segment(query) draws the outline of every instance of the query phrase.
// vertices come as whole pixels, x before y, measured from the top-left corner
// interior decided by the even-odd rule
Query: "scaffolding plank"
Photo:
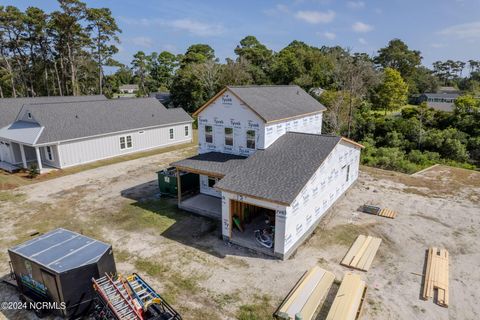
[[[449,298],[448,300],[449,264],[448,251],[444,249],[439,249],[436,247],[430,247],[427,252],[426,271],[424,279],[424,286],[422,294],[422,299],[427,300],[434,297],[434,292],[436,289],[437,295],[437,299],[436,303],[441,306],[448,307]]]
[[[328,314],[326,320],[356,320],[360,312],[360,310],[363,303],[366,287],[366,285],[359,275],[347,273],[344,277]]]
[[[381,239],[375,237],[369,236],[359,235],[345,256],[341,263],[342,265],[364,271],[368,271],[372,263],[381,243]]]

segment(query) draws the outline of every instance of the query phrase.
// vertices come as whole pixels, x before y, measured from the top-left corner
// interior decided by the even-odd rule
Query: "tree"
[[[90,9],[86,9],[86,17],[88,22],[87,31],[90,31],[92,35],[91,41],[92,39],[93,58],[97,61],[98,67],[98,82],[99,94],[103,94],[103,66],[106,65],[111,66],[118,65],[118,62],[112,59],[113,55],[118,52],[118,48],[115,45],[111,44],[112,41],[118,43],[120,42],[117,34],[121,31],[112,16],[110,9],[106,8],[92,8]]]
[[[237,46],[234,51],[238,57],[237,62],[245,62],[249,63],[243,65],[248,66],[248,71],[255,82],[255,83],[259,84],[268,83],[269,80],[267,75],[273,58],[273,54],[272,50],[268,49],[265,45],[259,42],[256,37],[250,35],[243,38]]]
[[[147,69],[148,63],[146,54],[142,51],[138,51],[138,52],[134,54],[133,59],[131,63],[132,64],[135,75],[139,78],[140,88],[140,93],[143,95],[147,94],[146,85]]]
[[[183,57],[181,57],[181,66],[183,67],[189,64],[196,63],[201,63],[209,61],[215,61],[215,53],[213,49],[209,45],[205,44],[194,44],[189,47]]]
[[[404,78],[408,78],[420,64],[422,59],[420,51],[414,50],[410,50],[406,44],[402,40],[398,39],[394,39],[389,42],[387,46],[378,50],[378,55],[374,59],[375,63],[376,63],[384,68],[391,68],[397,70]]]
[[[412,71],[414,72],[409,79],[410,81],[408,82],[409,86],[409,94],[416,94],[428,92],[436,92],[438,88],[438,79],[434,76],[432,71],[425,67],[421,66]]]
[[[394,110],[399,108],[403,106],[407,102],[408,86],[405,82],[401,76],[400,72],[394,69],[388,67],[384,69],[384,78],[382,83],[377,87],[376,92],[376,103],[379,108],[385,110],[385,114],[389,110]]]

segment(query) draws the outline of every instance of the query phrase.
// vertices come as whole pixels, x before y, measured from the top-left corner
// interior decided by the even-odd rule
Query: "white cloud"
[[[324,31],[323,36],[326,38],[330,40],[332,40],[336,38],[336,34],[332,32],[325,32]]]
[[[304,21],[311,24],[328,23],[334,20],[335,16],[335,12],[331,10],[326,11],[328,12],[314,11],[298,11],[295,15],[296,18]]]
[[[186,31],[194,35],[201,36],[216,36],[221,34],[225,32],[225,28],[220,24],[214,24],[206,23],[191,19],[185,18],[186,19],[166,20],[155,18],[145,18],[135,19],[123,17],[120,17],[119,20],[127,25],[147,27],[160,26],[165,26],[173,28],[179,30]]]
[[[363,38],[358,38],[358,42],[363,45],[366,45],[367,43],[367,41]]]
[[[360,9],[365,7],[365,2],[361,1],[348,1],[347,3],[347,7],[351,9]]]
[[[468,39],[480,38],[480,21],[476,22],[474,22],[462,24],[460,24],[448,27],[440,31],[439,34],[446,36],[459,37],[457,38]]]
[[[361,22],[357,22],[353,24],[352,27],[353,30],[358,33],[364,33],[372,31],[374,28],[374,27],[365,23]]]
[[[264,13],[268,15],[275,15],[283,13],[290,13],[290,9],[286,5],[282,4],[277,4],[274,8],[270,8],[265,10]]]
[[[153,45],[153,41],[151,38],[143,36],[138,36],[140,37],[137,37],[130,39],[130,42],[135,45],[138,46],[146,48],[151,48]]]
[[[179,20],[174,20],[167,23],[169,25],[177,29],[186,31],[192,34],[200,36],[213,36],[222,34],[225,30],[223,26],[219,24],[211,24],[200,22],[195,20],[187,19],[177,19]]]

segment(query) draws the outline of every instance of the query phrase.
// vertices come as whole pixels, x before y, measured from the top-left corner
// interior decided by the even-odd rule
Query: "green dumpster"
[[[157,172],[158,178],[158,183],[161,196],[162,195],[177,197],[177,181],[176,168],[172,167],[165,169]],[[180,174],[182,194],[195,191],[195,190],[199,189],[199,178],[198,174],[191,173],[185,172],[181,172]]]

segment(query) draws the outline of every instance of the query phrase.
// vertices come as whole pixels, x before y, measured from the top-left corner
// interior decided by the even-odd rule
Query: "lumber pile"
[[[380,238],[370,237],[372,236],[359,235],[345,256],[341,263],[341,265],[364,271],[368,271],[371,265],[378,250],[382,240]]]
[[[312,319],[315,312],[328,293],[330,288],[332,285],[335,278],[334,274],[315,266],[312,269],[305,273],[285,299],[278,309],[274,314],[277,319],[287,320],[294,319],[297,314],[300,314],[302,320],[308,320]]]
[[[380,210],[378,214],[380,216],[389,218],[394,219],[396,217],[397,213],[390,209],[384,208]]]
[[[326,320],[355,320],[359,318],[365,297],[367,286],[360,276],[355,274],[347,273],[344,277],[328,314]]]
[[[434,291],[437,290],[437,304],[444,307],[448,307],[449,300],[448,293],[449,269],[449,264],[448,251],[444,249],[439,249],[435,247],[429,247],[427,254],[427,260],[426,271],[424,281],[424,286],[422,296],[424,300],[434,297]]]

